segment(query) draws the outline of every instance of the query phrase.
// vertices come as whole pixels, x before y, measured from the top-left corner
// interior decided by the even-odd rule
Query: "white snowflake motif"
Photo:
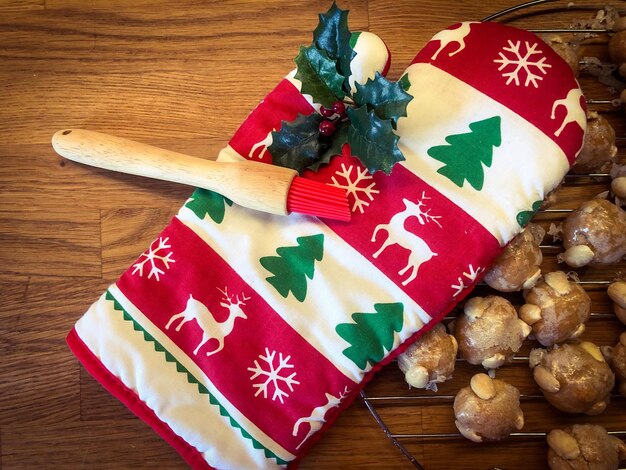
[[[160,254],[171,247],[168,243],[169,237],[164,238],[160,237],[159,239],[152,242],[149,249],[140,256],[140,261],[133,265],[134,269],[132,272],[133,275],[138,273],[141,278],[144,274],[144,267],[149,261],[150,265],[150,271],[148,274],[148,280],[154,276],[157,281],[160,281],[160,275],[170,268],[170,263],[176,262],[171,257],[173,253],[171,251],[166,254]],[[158,264],[162,264],[163,269],[159,268]],[[154,246],[158,241],[158,246]]]
[[[373,181],[367,186],[368,180],[374,179],[368,173],[366,169],[361,169],[355,165],[351,165],[346,168],[346,165],[342,163],[341,170],[336,171],[334,176],[332,176],[332,186],[338,187],[346,190],[347,194],[353,198],[354,203],[350,211],[354,212],[358,209],[360,213],[364,213],[364,207],[369,206],[369,202],[373,201],[373,195],[380,192],[374,188],[375,184]],[[339,183],[336,176],[341,178],[346,182],[342,184]],[[355,175],[352,175],[353,169],[357,169]]]
[[[521,51],[521,41],[514,42],[508,39],[509,47],[503,47],[503,52],[499,52],[500,59],[494,59],[494,62],[501,64],[497,71],[506,71],[501,75],[507,79],[506,86],[513,82],[516,86],[520,86],[520,76],[524,71],[526,75],[524,86],[528,87],[530,83],[536,88],[538,88],[538,82],[544,78],[539,74],[546,75],[547,73],[546,68],[551,68],[550,64],[545,63],[547,57],[543,57],[541,51],[537,50],[538,43],[531,44],[527,41],[524,41],[525,49],[524,55]],[[531,57],[539,54],[541,57]],[[505,54],[507,52],[513,55]],[[510,69],[512,65],[513,70]]]
[[[280,352],[277,364],[275,362],[276,351],[269,352],[269,348],[265,347],[265,355],[259,355],[259,360],[266,364],[260,365],[258,360],[254,360],[254,366],[246,369],[254,374],[249,379],[253,381],[258,377],[262,376],[263,381],[258,383],[254,383],[253,386],[256,390],[255,397],[263,393],[263,398],[268,398],[269,385],[273,386],[273,392],[272,401],[278,400],[284,404],[284,397],[289,397],[289,393],[282,387],[288,388],[289,392],[293,392],[293,386],[301,383],[295,379],[296,371],[287,376],[285,369],[293,369],[294,365],[289,363],[291,356],[284,357]]]
[[[458,296],[462,291],[471,285],[484,270],[484,268],[480,267],[477,269],[474,268],[472,264],[469,264],[468,269],[469,272],[463,272],[463,276],[457,279],[458,284],[451,285],[451,288],[456,289],[452,296],[454,297]],[[463,277],[465,277],[470,282],[466,285]]]

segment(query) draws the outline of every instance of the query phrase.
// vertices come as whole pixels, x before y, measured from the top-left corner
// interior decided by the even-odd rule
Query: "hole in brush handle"
[[[62,135],[68,135],[73,132],[72,131],[72,130],[66,130],[62,132]]]

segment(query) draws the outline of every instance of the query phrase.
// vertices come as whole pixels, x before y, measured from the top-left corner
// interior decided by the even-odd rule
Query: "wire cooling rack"
[[[515,469],[547,469],[545,437],[550,430],[578,423],[602,424],[613,436],[626,437],[626,400],[615,392],[611,397],[611,404],[600,416],[566,415],[548,405],[534,381],[528,363],[528,352],[539,344],[529,339],[514,360],[497,371],[496,376],[518,387],[521,393],[520,399],[526,422],[523,430],[496,444],[476,444],[462,437],[455,428],[452,406],[456,392],[469,383],[469,377],[483,370],[458,358],[454,379],[441,385],[438,392],[410,389],[394,361],[379,373],[379,378],[360,393],[362,401],[384,433],[415,468],[433,470],[446,468],[446,454],[465,453],[469,463],[474,455],[472,468],[490,468],[494,470],[513,470],[499,467],[503,453],[520,455]],[[580,41],[583,72],[579,78],[590,110],[596,111],[608,119],[617,132],[618,158],[626,162],[626,120],[619,96],[626,83],[612,75],[604,76],[608,81],[584,71],[587,57],[594,57],[610,69],[607,46],[611,31],[610,15],[625,7],[625,2],[615,2],[611,5],[565,2],[554,0],[536,0],[514,6],[483,19],[511,24],[541,34],[562,34]],[[576,270],[574,275],[592,299],[592,314],[582,338],[600,345],[615,345],[621,332],[626,328],[617,321],[606,293],[607,286],[615,279],[626,272],[626,261],[610,267],[588,267]],[[552,223],[559,223],[582,202],[608,190],[611,179],[608,174],[568,174],[558,192],[556,206],[538,212],[533,221],[547,229]],[[541,246],[544,257],[542,272],[561,270],[572,272],[571,268],[557,263],[556,256],[563,248],[546,235],[547,243]],[[517,306],[524,303],[520,293],[509,294],[499,293],[483,284],[476,286],[473,295],[501,295]],[[410,422],[414,415],[420,423],[414,432]],[[454,312],[443,321],[448,322],[456,316]],[[431,456],[445,454],[437,459]]]

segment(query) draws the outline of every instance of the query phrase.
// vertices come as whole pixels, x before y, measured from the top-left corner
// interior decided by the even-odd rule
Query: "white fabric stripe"
[[[175,356],[178,361],[204,385],[215,398],[227,411],[240,426],[251,434],[257,441],[284,460],[291,460],[296,457],[284,449],[274,441],[243,415],[230,403],[212,383],[190,357],[185,354],[169,337],[153,324],[119,289],[115,284],[109,289],[114,296],[122,306],[135,319],[167,350]],[[250,449],[256,450],[250,445]]]
[[[131,322],[124,320],[121,312],[114,310],[112,302],[105,299],[104,294],[76,324],[76,330],[81,339],[108,370],[138,395],[149,408],[178,435],[201,452],[206,461],[215,468],[281,468],[274,459],[266,458],[262,450],[255,449],[250,440],[242,437],[239,429],[232,428],[227,417],[220,416],[218,407],[210,403],[208,396],[198,392],[197,385],[188,382],[186,374],[178,372],[174,364],[165,362],[164,353],[155,351],[154,343],[145,341],[142,332],[135,331]],[[268,444],[269,438],[259,439],[263,434],[241,416],[236,416],[227,402],[213,388],[199,368],[173,343],[155,327],[115,286],[111,286],[110,291],[119,303],[167,350],[175,356],[215,397],[226,408],[232,417],[264,445],[286,461],[295,458],[292,454]]]
[[[516,221],[516,215],[523,210],[529,210],[534,202],[543,199],[546,193],[557,186],[569,167],[566,156],[557,144],[533,125],[506,107],[453,76],[429,64],[418,63],[410,66],[407,71],[411,85],[409,91],[414,97],[407,107],[407,116],[398,121],[399,146],[407,160],[401,164],[415,174],[424,179],[468,213],[488,230],[504,245],[521,230]],[[435,146],[448,145],[445,139],[449,135],[470,133],[467,124],[500,115],[502,144],[494,149],[492,166],[485,173],[485,179],[482,191],[477,191],[466,182],[461,189],[436,171],[444,165],[427,154],[428,149]]]
[[[183,206],[177,217],[209,245],[288,323],[343,373],[356,382],[361,382],[364,373],[341,352],[350,345],[335,333],[335,326],[340,323],[353,323],[351,315],[356,312],[373,312],[374,303],[390,303],[401,302],[404,306],[404,328],[396,338],[394,348],[432,319],[424,310],[369,261],[321,222],[312,217],[295,214],[286,217],[270,215],[233,205],[226,208],[226,213],[222,224],[215,224],[208,216],[202,221],[190,210]],[[272,275],[260,265],[259,258],[266,256],[276,256],[276,248],[283,246],[296,246],[298,237],[311,235],[324,233],[324,253],[322,261],[316,262],[320,269],[316,269],[313,280],[309,280],[306,300],[301,304],[291,293],[284,299],[266,279]],[[348,281],[352,295],[345,295]]]
[[[382,72],[387,64],[389,57],[389,53],[383,40],[375,34],[368,32],[361,32],[358,37],[354,47],[354,52],[356,53],[351,62],[351,74],[349,81],[353,94],[356,90],[355,82],[363,84],[369,79],[374,79],[376,71]]]

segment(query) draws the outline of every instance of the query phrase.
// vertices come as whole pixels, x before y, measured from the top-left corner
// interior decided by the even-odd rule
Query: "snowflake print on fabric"
[[[168,244],[169,237],[164,238],[160,237],[152,242],[148,250],[141,255],[138,262],[134,264],[132,273],[133,275],[138,273],[140,277],[144,277],[144,267],[148,262],[150,266],[150,270],[147,276],[149,279],[153,277],[158,281],[160,280],[160,276],[164,274],[166,270],[170,270],[170,263],[176,262],[171,257],[173,253],[172,251],[166,253],[164,251],[172,247]],[[157,246],[154,245],[158,242]],[[163,268],[162,270],[159,265]]]
[[[348,197],[354,200],[351,211],[355,213],[357,209],[363,214],[365,207],[369,206],[370,202],[374,199],[373,194],[379,194],[378,190],[374,189],[375,183],[368,184],[372,177],[365,168],[361,169],[355,165],[351,165],[346,168],[346,165],[342,163],[341,170],[337,170],[332,178],[332,185],[346,190]],[[337,177],[342,179],[341,184],[337,179]],[[352,174],[354,169],[356,169],[355,175]]]
[[[278,400],[284,404],[284,398],[290,396],[286,389],[293,393],[293,386],[301,383],[295,379],[296,371],[287,376],[288,369],[293,369],[294,365],[289,363],[291,356],[284,357],[282,353],[279,353],[278,359],[275,363],[276,351],[269,351],[269,348],[265,348],[265,355],[259,355],[258,360],[254,360],[254,366],[246,369],[254,374],[250,378],[251,382],[260,377],[263,381],[252,384],[256,390],[255,397],[263,393],[263,398],[268,398],[268,393],[272,387],[273,389],[272,401]],[[262,364],[258,363],[260,359]]]
[[[522,45],[521,41],[514,42],[508,39],[509,47],[503,47],[502,52],[499,52],[499,59],[494,59],[494,62],[501,64],[497,71],[503,71],[502,76],[507,79],[506,86],[513,82],[516,86],[520,86],[520,78],[525,78],[524,86],[527,87],[531,84],[537,89],[539,85],[538,82],[544,78],[540,75],[547,75],[547,68],[553,67],[549,64],[545,63],[546,59],[541,51],[537,50],[538,42],[531,45],[528,41],[524,41],[525,51],[521,51]]]
[[[461,292],[475,282],[479,275],[484,272],[484,268],[480,267],[475,269],[472,264],[469,264],[468,269],[469,272],[463,272],[463,277],[458,277],[457,282],[459,283],[451,285],[451,288],[456,289],[452,296],[454,297],[458,296]],[[469,281],[467,285],[465,283],[464,277]]]

